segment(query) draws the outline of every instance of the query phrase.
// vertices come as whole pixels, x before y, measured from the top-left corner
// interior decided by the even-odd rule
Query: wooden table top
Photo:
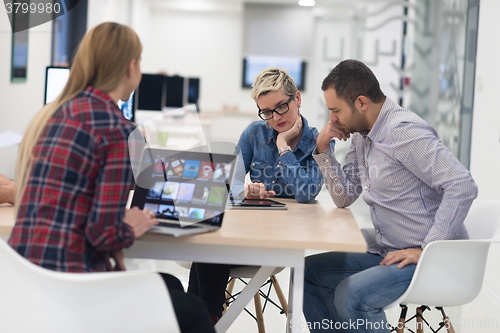
[[[204,244],[277,248],[321,250],[352,252],[366,252],[367,245],[350,210],[336,207],[326,192],[315,201],[307,204],[301,204],[293,199],[285,199],[277,198],[276,200],[287,204],[287,210],[229,210],[225,214],[222,228],[216,232],[180,238],[176,238],[158,234],[146,234],[142,239],[154,241],[163,241],[168,237],[169,242],[181,242],[197,244]]]
[[[368,247],[350,210],[336,207],[327,193],[322,192],[316,201],[306,204],[301,204],[293,199],[275,199],[287,204],[287,210],[230,210],[225,213],[223,225],[219,231],[215,232],[178,238],[157,234],[148,233],[140,240],[179,242],[196,244],[241,246],[296,249],[325,250],[351,252],[365,252]],[[0,234],[10,234],[14,224],[14,209],[12,205],[2,204],[0,208]]]

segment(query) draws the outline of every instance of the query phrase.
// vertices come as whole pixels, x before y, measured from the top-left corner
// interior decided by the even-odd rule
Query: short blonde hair
[[[270,67],[260,72],[256,77],[252,86],[251,94],[252,98],[256,101],[261,95],[265,95],[271,91],[274,91],[282,89],[287,96],[291,96],[295,94],[298,90],[298,89],[292,77],[288,73],[287,71],[274,67]]]

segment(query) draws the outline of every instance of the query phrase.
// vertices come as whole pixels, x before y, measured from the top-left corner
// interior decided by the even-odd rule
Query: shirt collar
[[[93,86],[88,86],[82,93],[84,96],[93,97],[102,101],[108,104],[111,104],[117,107],[116,103],[113,100],[108,94],[101,90],[91,87]]]
[[[363,136],[365,136],[369,137],[372,141],[376,141],[377,137],[381,134],[382,129],[389,115],[390,111],[396,108],[396,103],[387,97],[386,97],[379,114],[372,128],[369,132],[362,133],[360,132]]]

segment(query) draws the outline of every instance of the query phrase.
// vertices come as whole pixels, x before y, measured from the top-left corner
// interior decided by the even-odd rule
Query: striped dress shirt
[[[370,208],[371,217],[376,233],[376,244],[369,244],[368,252],[385,256],[388,252],[408,248],[423,247],[430,242],[438,240],[467,239],[468,235],[463,222],[473,201],[477,195],[477,187],[469,172],[440,141],[434,129],[414,113],[402,108],[387,97],[377,119],[370,132],[352,134],[351,146],[346,156],[345,166],[341,166],[329,147],[324,153],[313,155],[324,177],[326,186],[336,206],[347,207],[361,195]]]

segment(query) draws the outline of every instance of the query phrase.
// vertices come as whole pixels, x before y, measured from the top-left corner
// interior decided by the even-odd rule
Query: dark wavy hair
[[[334,89],[338,97],[345,100],[352,108],[357,97],[362,95],[369,98],[372,102],[377,103],[382,102],[385,96],[381,90],[378,80],[370,69],[362,62],[353,59],[349,59],[341,62],[329,73],[322,83],[321,89],[325,91],[330,88]]]

